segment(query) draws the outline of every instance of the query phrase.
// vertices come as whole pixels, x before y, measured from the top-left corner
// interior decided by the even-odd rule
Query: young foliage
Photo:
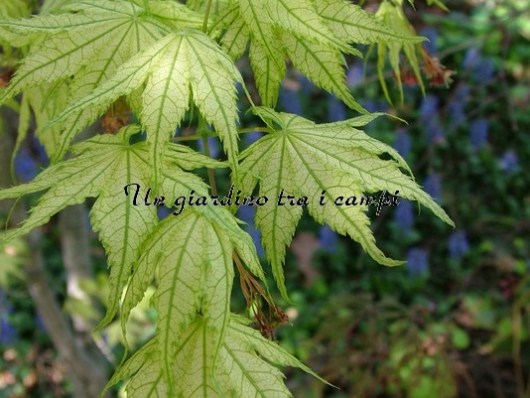
[[[62,7],[63,13],[46,15],[26,20],[9,20],[0,22],[0,27],[11,33],[5,38],[15,45],[25,44],[25,37],[29,35],[39,41],[38,45],[33,45],[4,94],[0,98],[0,103],[26,89],[44,84],[67,80],[73,76],[69,84],[69,101],[84,97],[114,74],[119,66],[135,54],[151,45],[170,31],[168,27],[157,20],[148,16],[143,9],[127,1],[87,1],[74,1]],[[65,155],[72,139],[84,127],[101,113],[101,109],[93,107],[67,120],[57,150],[48,153],[56,163]],[[54,146],[47,138],[40,138],[48,146]]]
[[[173,359],[175,376],[179,381],[174,387],[171,395],[158,358],[156,337],[137,352],[120,368],[109,382],[109,387],[126,378],[133,377],[127,388],[128,397],[134,398],[167,397],[172,396],[187,397],[286,397],[291,396],[283,382],[283,375],[274,365],[298,367],[317,377],[312,371],[275,343],[264,338],[254,329],[248,326],[248,320],[234,314],[230,314],[224,337],[219,343],[219,352],[216,367],[211,361],[211,341],[219,338],[217,333],[209,329],[203,317],[199,315],[195,317],[175,348],[176,355]]]
[[[360,201],[364,194],[379,191],[387,191],[407,199],[415,200],[429,208],[445,222],[454,225],[445,212],[411,178],[400,171],[400,166],[411,173],[404,159],[392,148],[370,137],[354,127],[363,126],[379,115],[378,114],[332,123],[318,125],[306,119],[292,114],[278,113],[269,108],[256,108],[255,112],[270,125],[277,124],[279,129],[271,128],[271,133],[241,153],[244,191],[251,193],[259,179],[259,195],[274,198],[284,197],[284,201],[257,208],[256,223],[263,235],[263,242],[276,279],[283,294],[287,294],[284,286],[282,264],[284,260],[286,246],[290,243],[303,210],[302,205],[292,205],[287,198],[290,194],[294,198],[306,197],[309,213],[320,223],[325,223],[341,234],[346,234],[361,244],[365,251],[381,264],[398,265],[403,263],[387,258],[376,246],[366,212],[368,203]],[[381,160],[378,155],[388,153],[394,160]]]
[[[363,56],[352,44],[371,44],[391,49],[391,66],[395,71],[403,48],[407,56],[421,38],[344,0],[230,0],[155,1],[141,0],[47,0],[39,16],[28,19],[8,19],[23,15],[14,10],[0,17],[0,45],[20,47],[26,55],[0,99],[2,105],[21,92],[19,143],[25,138],[33,111],[37,126],[36,133],[53,162],[30,183],[0,190],[0,200],[45,191],[23,225],[0,235],[0,246],[42,225],[63,208],[95,197],[89,219],[107,253],[110,289],[107,312],[98,328],[102,328],[119,313],[124,331],[130,312],[153,284],[156,288],[152,303],[158,314],[156,335],[118,368],[108,387],[130,377],[127,387],[129,397],[290,397],[277,366],[294,366],[314,373],[250,325],[252,320],[230,313],[230,300],[236,265],[247,304],[254,312],[254,325],[270,338],[274,325],[285,321],[285,316],[271,298],[252,238],[241,229],[230,201],[219,200],[213,170],[229,167],[233,184],[247,196],[259,185],[259,194],[271,200],[257,209],[256,220],[280,292],[287,297],[282,270],[286,246],[290,243],[305,206],[316,220],[359,242],[365,251],[382,264],[398,266],[401,262],[387,258],[375,244],[363,195],[381,191],[416,201],[432,210],[443,222],[453,225],[446,213],[414,182],[409,167],[397,152],[358,129],[381,114],[370,114],[354,99],[346,84],[344,54]],[[274,111],[280,85],[290,62],[318,86],[332,93],[364,116],[334,123],[316,124],[302,117]],[[256,107],[250,99],[252,109],[268,126],[261,129],[270,133],[239,154],[237,85],[247,86],[234,62],[247,51],[263,107]],[[125,97],[139,123],[123,127],[115,134],[98,135],[70,147],[73,137],[104,113],[112,114],[113,104]],[[197,139],[216,134],[222,141],[228,161],[212,159],[173,141],[190,139],[174,135],[185,118],[198,127]],[[174,213],[160,222],[156,206],[173,207]],[[193,170],[204,167],[210,169],[209,186]],[[382,5],[382,11],[404,19],[404,14]],[[269,320],[260,309],[264,300],[271,313]],[[301,199],[301,203],[289,204],[288,194]],[[74,157],[62,160],[69,150]],[[275,201],[283,194],[285,203]],[[192,205],[191,196],[199,199]]]
[[[358,50],[352,47],[351,43],[365,44],[383,42],[416,43],[419,39],[415,36],[399,34],[382,24],[371,14],[343,0],[326,0],[319,2],[313,2],[309,0],[270,0],[258,2],[247,0],[238,0],[219,19],[218,25],[226,31],[222,39],[223,48],[234,58],[239,58],[244,52],[250,39],[249,56],[263,105],[272,107],[276,105],[280,84],[285,75],[286,69],[285,62],[286,56],[302,72],[318,86],[333,93],[353,109],[363,113],[367,113],[354,99],[347,87],[345,81],[343,53],[363,56]]]
[[[86,114],[87,109],[99,109],[99,114],[121,96],[138,95],[138,89],[143,88],[142,96],[137,99],[142,104],[139,116],[145,128],[150,149],[151,170],[153,174],[152,186],[157,190],[160,183],[164,148],[188,109],[191,98],[206,121],[213,124],[224,143],[233,172],[237,173],[237,156],[238,150],[236,124],[237,114],[235,82],[243,83],[241,75],[230,59],[211,38],[197,30],[187,29],[169,34],[145,51],[139,53],[121,66],[120,70],[111,78],[91,93],[69,107],[58,117],[55,121],[67,120],[73,116],[84,126],[93,120]]]

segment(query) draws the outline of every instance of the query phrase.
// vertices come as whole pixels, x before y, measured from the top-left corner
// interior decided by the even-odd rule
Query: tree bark
[[[96,398],[106,385],[108,363],[90,336],[90,332],[80,319],[74,322],[75,328],[83,332],[84,336],[77,335],[61,309],[61,306],[53,290],[48,282],[41,249],[42,232],[37,229],[27,235],[26,239],[29,250],[30,257],[24,266],[28,291],[48,333],[61,358],[65,371],[71,375],[74,388],[73,397],[78,398]],[[79,283],[82,279],[92,277],[91,264],[89,254],[88,235],[85,227],[83,207],[79,205],[68,210],[60,217],[67,236],[62,238],[64,259],[69,282],[68,293],[75,293],[79,287]],[[14,150],[17,116],[4,107],[0,112],[0,145],[0,187],[5,188],[12,185],[10,170],[10,160]],[[16,205],[13,200],[0,201],[0,212],[7,214],[14,205],[9,224],[12,228],[27,218],[26,210],[19,201]]]

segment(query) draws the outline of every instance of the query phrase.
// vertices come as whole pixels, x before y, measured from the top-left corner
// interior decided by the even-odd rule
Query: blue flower
[[[428,40],[422,43],[423,47],[427,50],[429,54],[434,55],[436,54],[437,50],[436,41],[438,36],[438,32],[436,28],[432,27],[427,27],[422,29],[419,33],[419,35],[427,38]]]
[[[425,127],[427,131],[427,141],[428,145],[439,144],[444,141],[445,133],[444,129],[437,115],[435,115],[429,119],[425,121]]]
[[[210,153],[211,154],[209,154],[211,158],[217,158],[221,151],[221,147],[219,141],[217,137],[209,137],[207,138],[208,142],[208,145]],[[205,153],[205,149],[204,146],[203,141],[204,140],[201,139],[197,140],[201,152]]]
[[[40,164],[42,166],[47,166],[49,163],[49,158],[44,147],[39,140],[34,134],[30,134],[31,144],[30,144],[36,151],[37,156],[37,160]]]
[[[470,126],[471,134],[471,142],[475,151],[480,151],[484,146],[487,142],[488,138],[489,122],[485,119],[479,119],[473,121]]]
[[[439,174],[432,174],[428,175],[424,182],[424,188],[427,193],[434,199],[435,199],[438,203],[441,198],[442,193],[441,182],[441,178]]]
[[[487,82],[491,80],[495,71],[495,68],[493,60],[491,57],[489,57],[482,60],[482,61],[476,68],[475,74],[482,83]]]
[[[251,145],[262,137],[263,133],[255,131],[253,132],[251,132],[244,134],[244,139],[247,145]]]
[[[396,131],[395,139],[393,147],[402,157],[406,158],[410,152],[411,146],[411,140],[407,130],[403,129],[400,129]]]
[[[460,125],[466,120],[465,107],[465,103],[460,101],[452,101],[449,105],[449,111],[451,123],[450,126],[450,130],[454,129]]]
[[[346,119],[346,110],[343,102],[335,96],[330,94],[328,97],[328,121],[332,122],[344,120]]]
[[[27,182],[33,180],[38,173],[38,169],[37,165],[30,152],[27,148],[23,147],[16,153],[15,162],[15,168],[16,174],[20,177],[23,182]]]
[[[405,199],[399,199],[399,204],[395,210],[394,215],[394,221],[398,227],[402,229],[404,234],[407,235],[411,232],[412,227],[414,223],[414,215],[413,206],[412,202]]]
[[[347,85],[351,88],[355,87],[364,81],[364,75],[363,70],[361,66],[356,64],[352,64],[349,68],[347,72]]]
[[[508,175],[513,173],[517,171],[519,167],[519,159],[517,155],[514,150],[509,150],[504,153],[499,161],[499,166],[504,173]]]
[[[469,243],[467,239],[467,235],[465,230],[459,230],[452,233],[449,238],[448,245],[449,253],[451,258],[455,259],[459,259],[465,255],[469,250]]]
[[[261,233],[256,227],[254,223],[254,219],[256,208],[252,206],[239,206],[237,213],[237,217],[243,221],[248,224],[244,228],[247,233],[251,236],[256,246],[258,256],[263,256],[264,250],[261,244]]]
[[[479,65],[481,61],[481,55],[480,57],[479,49],[475,47],[471,47],[467,51],[463,61],[462,67],[466,69],[474,69],[478,63]]]
[[[428,263],[428,254],[424,249],[413,248],[408,251],[406,267],[410,276],[416,278],[425,275],[428,271],[429,266]]]
[[[428,95],[426,96],[425,96],[421,104],[420,109],[420,115],[422,120],[429,120],[437,113],[439,100],[436,96],[432,95]]]
[[[8,319],[9,314],[13,313],[13,307],[8,304],[7,296],[4,291],[0,287],[0,345],[5,345],[5,346],[14,344],[16,341],[17,333],[16,328],[12,326]]]
[[[9,322],[6,317],[2,316],[0,319],[0,344],[5,346],[12,345],[16,342],[17,335],[16,330]]]
[[[383,112],[387,110],[388,106],[385,102],[372,100],[371,99],[367,99],[367,100],[362,101],[361,105],[369,112],[373,113],[374,112]],[[369,124],[368,127],[372,125],[373,124]]]
[[[300,73],[299,78],[298,76],[298,81],[300,85],[301,90],[304,95],[307,96],[315,89],[315,86],[311,80],[304,75]]]
[[[338,234],[334,231],[327,225],[320,226],[319,235],[320,244],[323,248],[331,253],[335,253],[337,251],[338,245],[337,247],[338,241]]]
[[[302,114],[302,109],[298,94],[298,90],[295,89],[282,84],[279,95],[281,104],[284,110],[289,113],[300,115]]]

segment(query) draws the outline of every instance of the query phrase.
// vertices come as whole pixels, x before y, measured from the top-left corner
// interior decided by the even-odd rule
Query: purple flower
[[[470,89],[468,85],[464,84],[459,84],[454,92],[452,100],[449,103],[449,114],[451,122],[450,126],[450,130],[454,129],[464,122],[466,119],[465,108],[470,96]]]
[[[282,85],[280,91],[279,95],[281,104],[286,112],[289,113],[300,115],[302,114],[302,110],[301,105],[298,94],[298,90],[293,89],[293,88]]]
[[[429,40],[422,43],[424,48],[432,55],[435,55],[437,51],[436,41],[438,36],[438,32],[436,28],[432,27],[427,27],[422,29],[419,33],[420,36],[424,36]]]
[[[253,132],[251,132],[244,134],[244,139],[247,145],[251,145],[262,137],[263,133],[255,131]]]
[[[427,193],[434,199],[435,199],[438,203],[441,198],[442,191],[441,184],[441,178],[439,174],[432,174],[428,175],[424,182],[424,188]]]
[[[35,161],[32,157],[30,151],[26,147],[22,147],[16,155],[15,160],[15,169],[16,173],[24,183],[33,180],[38,173],[38,169],[37,165]]]
[[[404,234],[407,235],[411,232],[412,227],[414,223],[414,215],[413,206],[412,202],[405,199],[399,199],[399,204],[395,210],[394,215],[394,221],[398,227],[402,229]]]
[[[485,82],[490,81],[492,77],[494,72],[494,65],[493,61],[491,57],[483,58],[477,48],[470,48],[467,52],[463,62],[463,67],[466,69],[470,69],[472,75],[479,79],[481,82]]]
[[[408,251],[406,267],[410,276],[416,278],[425,275],[428,271],[428,254],[424,249],[413,248]]]
[[[481,59],[481,57],[478,49],[474,47],[472,47],[467,50],[462,66],[462,67],[466,69],[474,69],[476,65],[480,63]]]
[[[449,111],[451,123],[450,126],[450,130],[454,129],[460,125],[466,120],[465,107],[465,103],[460,101],[452,101],[449,105]]]
[[[470,94],[470,87],[466,84],[459,84],[455,91],[453,101],[465,103],[469,100]]]
[[[263,256],[264,250],[261,244],[261,232],[256,227],[254,223],[256,208],[252,206],[239,206],[237,213],[237,217],[248,224],[244,228],[247,233],[251,236],[256,246],[258,256]]]
[[[473,121],[470,126],[471,134],[471,142],[475,151],[480,151],[484,146],[487,142],[488,138],[489,122],[485,119],[479,119]]]
[[[347,83],[348,87],[352,88],[355,87],[364,80],[364,75],[363,70],[361,66],[356,64],[352,64],[349,68],[347,72]]]
[[[445,133],[444,129],[437,115],[435,115],[429,119],[425,120],[425,127],[427,131],[427,141],[428,145],[434,145],[442,143],[444,141]]]
[[[208,141],[208,145],[210,153],[210,157],[213,158],[217,158],[220,153],[221,150],[221,146],[217,137],[208,137],[207,139]],[[197,140],[199,147],[202,153],[206,153],[205,152],[204,144],[202,139],[198,139],[200,140]]]
[[[469,250],[469,243],[467,239],[467,235],[465,230],[459,230],[452,233],[449,238],[448,245],[450,257],[454,259],[459,259],[466,254]]]
[[[4,291],[0,287],[0,345],[11,345],[16,342],[16,338],[17,334],[15,327],[12,326],[8,319],[9,314],[13,313],[13,307],[8,304],[7,296]]]
[[[159,220],[161,220],[167,217],[175,211],[172,209],[170,209],[164,206],[157,206],[157,215]]]
[[[361,105],[369,112],[373,113],[374,112],[383,112],[387,110],[388,106],[385,102],[372,100],[371,99],[367,99],[367,100],[362,101]],[[372,124],[367,125],[371,127]]]
[[[410,152],[411,146],[411,140],[407,130],[403,129],[396,130],[394,145],[393,146],[403,158],[407,157]]]
[[[320,245],[324,248],[331,253],[335,253],[337,250],[338,238],[338,234],[334,231],[327,225],[324,225],[320,227],[319,233]]]
[[[346,110],[343,102],[335,96],[330,94],[328,97],[328,121],[332,122],[344,120],[346,119]]]
[[[47,166],[49,163],[49,158],[44,147],[39,140],[34,134],[30,134],[32,147],[36,150],[37,157],[37,161],[39,162],[41,166]]]
[[[504,153],[499,161],[499,166],[504,173],[508,175],[516,172],[519,166],[519,159],[515,151],[511,149]]]
[[[304,75],[300,73],[298,80],[302,93],[306,96],[310,94],[315,88],[315,86],[311,80]]]
[[[488,56],[488,58],[483,59],[481,63],[476,67],[475,73],[479,80],[484,83],[490,81],[494,75],[495,69],[494,63],[492,58]]]
[[[425,96],[420,107],[420,114],[422,121],[429,120],[437,113],[438,109],[438,105],[439,101],[438,97],[432,95],[429,95]]]
[[[13,345],[16,341],[16,337],[17,335],[15,327],[12,326],[5,316],[0,317],[0,345],[8,346]]]

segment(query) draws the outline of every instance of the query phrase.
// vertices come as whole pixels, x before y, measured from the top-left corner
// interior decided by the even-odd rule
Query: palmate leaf
[[[129,186],[129,196],[125,195],[124,187],[130,184],[138,184],[145,191],[150,185],[148,162],[149,147],[144,141],[130,146],[129,141],[131,135],[139,131],[139,126],[132,125],[123,129],[115,135],[101,135],[73,146],[72,151],[77,157],[49,167],[41,173],[30,183],[6,189],[0,191],[0,200],[46,190],[26,221],[19,228],[9,231],[0,237],[0,243],[9,241],[45,223],[55,214],[67,206],[83,202],[88,197],[97,197],[90,214],[92,226],[97,231],[107,253],[110,270],[109,284],[110,288],[107,314],[101,325],[108,323],[116,313],[123,289],[129,279],[133,264],[138,257],[144,240],[158,223],[156,207],[143,205],[144,191],[140,194],[135,206],[134,201],[135,190],[133,186]],[[207,187],[199,177],[181,170],[172,159],[180,146],[175,143],[167,146],[168,160],[163,169],[167,177],[163,185],[168,192],[166,196],[170,199],[175,195],[188,195],[193,190],[207,194]],[[186,150],[177,152],[188,168],[201,167],[205,164],[215,167],[225,167],[222,163],[207,159],[194,164],[201,155],[195,154],[191,158]],[[245,261],[252,264],[252,258],[247,254]],[[205,208],[204,212],[208,214],[213,213],[213,209]],[[209,215],[216,220],[222,216]],[[252,240],[243,236],[248,242]]]
[[[45,130],[42,128],[66,106],[68,98],[68,87],[64,81],[58,81],[54,83],[48,83],[25,89],[21,103],[21,110],[19,116],[19,124],[16,153],[21,143],[26,137],[30,122],[30,110],[34,114],[36,128],[35,134],[44,147],[47,154],[53,154],[57,152],[61,145],[61,130],[59,125]]]
[[[153,189],[158,189],[160,183],[164,149],[189,107],[191,97],[206,121],[216,128],[224,145],[236,182],[237,174],[238,137],[236,128],[237,114],[235,82],[243,83],[241,75],[231,60],[210,37],[194,29],[187,29],[176,33],[172,33],[157,42],[150,48],[136,55],[121,66],[115,75],[91,93],[69,107],[54,122],[66,121],[67,126],[71,117],[77,117],[81,125],[85,125],[94,119],[85,113],[87,109],[96,109],[100,112],[105,109],[118,97],[132,94],[145,83],[142,95],[142,110],[139,116],[147,132],[147,140],[150,144],[151,168],[153,175]]]
[[[117,67],[139,51],[146,48],[169,31],[168,27],[150,16],[141,8],[127,1],[79,1],[71,2],[62,8],[62,13],[45,15],[30,19],[8,20],[0,21],[0,27],[13,34],[14,44],[22,44],[26,35],[44,34],[44,39],[32,47],[31,51],[17,71],[6,91],[0,98],[0,103],[26,89],[72,77],[69,93],[70,101],[87,95],[93,88],[107,80],[115,71]],[[85,119],[75,116],[69,120],[56,151],[49,153],[54,163],[64,156],[73,137],[84,127],[82,120],[94,120],[98,115],[98,109],[87,109],[83,115]]]
[[[137,256],[143,238],[154,226],[157,220],[155,207],[134,206],[131,201],[124,202],[124,186],[130,183],[148,185],[149,179],[144,150],[140,146],[128,146],[129,136],[139,131],[138,127],[132,126],[123,130],[115,136],[101,135],[71,148],[79,156],[62,163],[49,167],[37,176],[32,182],[0,191],[0,199],[16,197],[34,192],[48,190],[40,199],[37,206],[32,209],[29,217],[19,228],[7,232],[0,240],[7,241],[26,233],[47,222],[56,213],[68,206],[82,202],[88,197],[98,197],[91,212],[91,219],[94,229],[99,232],[101,240],[106,250],[109,264],[111,268],[109,281],[110,289],[107,316],[102,323],[108,323],[116,312],[123,288],[128,280],[132,263]]]
[[[248,326],[249,321],[232,313],[221,343],[217,357],[213,357],[211,341],[219,340],[218,331],[209,328],[206,320],[198,314],[180,338],[175,348],[176,354],[173,358],[173,369],[177,382],[174,387],[175,396],[186,398],[190,397],[211,398],[240,398],[275,397],[280,398],[292,396],[283,383],[283,375],[277,367],[272,365],[298,367],[318,378],[313,372],[277,344],[262,337],[259,332]],[[169,387],[164,379],[157,344],[160,336],[156,336],[119,368],[114,376],[108,384],[107,388],[128,377],[133,376],[127,385],[126,390],[129,398],[164,398],[168,396]]]
[[[285,74],[285,56],[289,57],[293,64],[318,86],[333,93],[351,107],[362,113],[367,113],[353,98],[346,85],[344,73],[345,64],[342,53],[346,53],[361,56],[361,52],[348,45],[352,43],[397,42],[402,43],[419,41],[416,37],[397,33],[384,25],[371,14],[343,0],[325,0],[321,2],[313,2],[309,0],[272,0],[257,2],[246,0],[239,0],[219,18],[215,26],[226,30],[222,40],[223,47],[233,58],[237,58],[243,54],[250,39],[249,55],[259,92],[264,105],[274,107],[277,101],[280,83]]]
[[[283,191],[283,196],[292,195],[297,197],[306,196],[308,210],[318,223],[326,223],[337,232],[348,235],[360,243],[365,251],[377,261],[386,265],[397,265],[402,263],[388,258],[377,248],[369,225],[370,221],[365,213],[367,205],[360,206],[360,198],[366,193],[385,191],[407,199],[415,200],[430,209],[446,223],[454,225],[445,212],[408,176],[401,172],[400,167],[410,171],[406,163],[396,151],[355,128],[364,125],[376,116],[367,115],[360,118],[319,125],[296,115],[276,112],[268,108],[257,108],[256,113],[266,121],[280,125],[279,129],[259,140],[241,154],[241,163],[243,191],[248,193],[252,192],[259,179],[259,194],[272,199],[266,205],[258,207],[255,220],[262,233],[263,244],[282,294],[286,295],[282,269],[286,246],[290,243],[304,206],[291,206],[287,200],[283,200],[284,205],[278,205],[276,200]],[[340,196],[344,198],[357,197],[357,204],[338,206],[333,202]],[[394,160],[382,160],[378,155],[389,154]],[[322,193],[324,198],[324,205],[319,204]]]
[[[160,365],[169,389],[168,396],[174,396],[173,387],[176,383],[174,367],[180,341],[199,312],[204,318],[205,327],[213,332],[206,343],[208,357],[203,364],[196,360],[197,371],[208,372],[207,378],[213,378],[212,369],[208,367],[200,370],[200,366],[214,363],[219,351],[228,323],[230,311],[230,297],[233,278],[233,267],[232,252],[236,247],[235,242],[246,235],[237,225],[234,218],[227,210],[219,209],[224,215],[224,223],[211,222],[208,218],[190,210],[185,211],[177,217],[166,218],[146,242],[144,250],[130,284],[124,300],[123,318],[127,317],[132,304],[136,304],[138,296],[128,292],[139,289],[134,285],[145,278],[145,270],[153,269],[158,266],[158,287],[153,297],[153,305],[158,311],[158,325],[157,329]],[[182,371],[193,373],[195,370],[183,368]],[[248,247],[254,247],[252,241],[247,239]],[[239,231],[235,234],[225,232],[235,229]],[[232,224],[230,228],[226,228],[226,223]],[[195,390],[187,385],[189,390]]]
[[[384,75],[385,60],[387,55],[398,87],[401,101],[402,103],[404,98],[401,75],[409,65],[422,92],[425,90],[420,70],[420,65],[418,55],[421,48],[421,44],[411,42],[407,43],[386,42],[378,45],[377,50],[378,60],[377,67],[379,80],[385,96],[390,103],[392,103]],[[402,0],[394,2],[385,0],[381,4],[376,14],[377,18],[382,21],[396,31],[406,35],[415,35],[415,31],[409,22],[402,8]],[[408,65],[401,60],[401,54],[402,50],[408,62]]]

